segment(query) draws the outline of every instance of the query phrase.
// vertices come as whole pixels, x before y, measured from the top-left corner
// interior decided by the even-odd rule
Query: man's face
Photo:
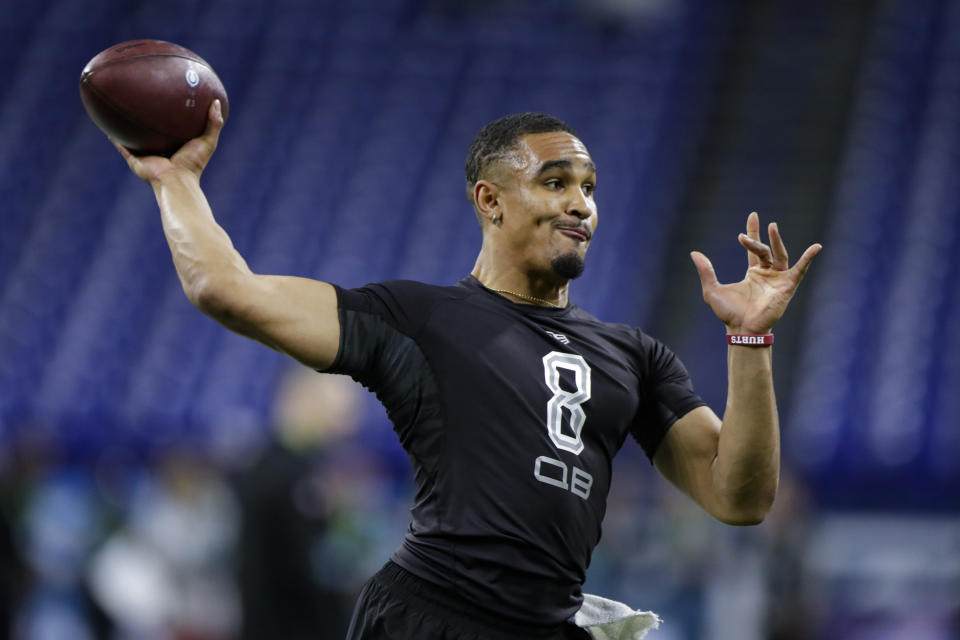
[[[594,199],[596,168],[586,148],[580,140],[565,131],[526,135],[521,139],[515,163],[506,162],[502,187],[502,230],[508,249],[519,267],[525,271],[549,273],[565,281],[579,276],[583,269],[583,261],[593,233],[597,225],[597,209]]]

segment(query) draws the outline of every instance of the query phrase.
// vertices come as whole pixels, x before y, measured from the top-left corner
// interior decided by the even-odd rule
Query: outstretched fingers
[[[751,212],[747,220],[747,232],[739,234],[738,239],[743,246],[748,250],[748,267],[759,266],[784,271],[789,268],[788,254],[777,224],[771,221],[768,226],[769,245],[765,244],[760,240],[759,225],[759,215],[755,212]]]
[[[711,262],[704,254],[698,251],[692,251],[690,255],[699,276],[704,296],[710,291],[720,285]]]
[[[755,266],[770,267],[773,265],[773,256],[770,247],[756,239],[755,239],[741,232],[738,237],[739,242],[747,249],[749,254],[748,263],[751,267]]]
[[[768,232],[773,260],[773,267],[779,270],[787,270],[789,267],[789,262],[787,250],[780,234],[777,223],[771,222],[768,227]]]
[[[820,243],[815,243],[806,249],[791,270],[796,275],[797,283],[803,278],[809,267],[814,257],[819,254],[823,247]]]
[[[748,215],[746,226],[746,233],[747,237],[759,243],[760,242],[759,227],[759,218],[758,213],[754,211]],[[748,268],[759,264],[759,260],[758,256],[748,249]]]

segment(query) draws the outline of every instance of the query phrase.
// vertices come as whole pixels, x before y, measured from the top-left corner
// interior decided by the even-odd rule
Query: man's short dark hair
[[[525,112],[505,116],[493,121],[482,128],[471,144],[466,159],[465,170],[468,194],[471,199],[470,192],[487,166],[494,162],[505,158],[517,148],[519,140],[525,135],[561,131],[577,136],[574,130],[562,120],[547,114],[531,112]]]

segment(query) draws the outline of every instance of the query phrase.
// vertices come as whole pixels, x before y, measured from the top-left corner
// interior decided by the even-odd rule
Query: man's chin
[[[583,272],[585,267],[584,258],[578,254],[570,252],[562,254],[554,258],[551,262],[551,266],[553,273],[557,276],[566,280],[570,280],[578,278]]]

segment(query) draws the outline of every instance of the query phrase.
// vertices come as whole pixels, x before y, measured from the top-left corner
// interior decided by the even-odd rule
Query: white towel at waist
[[[583,604],[572,620],[576,625],[587,630],[595,640],[640,640],[646,636],[648,631],[659,627],[661,620],[654,612],[635,610],[623,603],[590,594],[584,594]]]

